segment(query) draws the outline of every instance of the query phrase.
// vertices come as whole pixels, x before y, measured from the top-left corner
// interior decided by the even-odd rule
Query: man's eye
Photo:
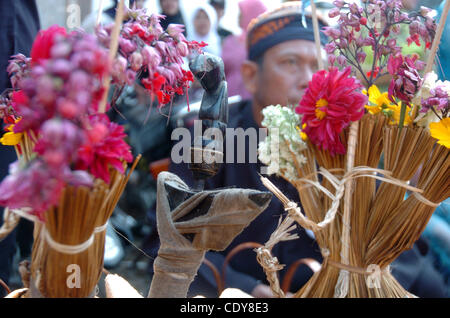
[[[290,65],[294,65],[296,64],[296,60],[292,58],[284,60],[284,63]]]

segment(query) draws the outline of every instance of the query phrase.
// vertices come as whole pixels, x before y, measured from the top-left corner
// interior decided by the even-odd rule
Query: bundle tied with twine
[[[286,208],[287,216],[305,228],[313,231],[324,258],[321,268],[295,295],[295,297],[411,297],[415,296],[404,290],[390,272],[389,265],[405,250],[410,249],[423,231],[436,206],[450,195],[449,150],[437,143],[425,129],[414,127],[405,127],[401,129],[387,124],[386,119],[382,114],[375,115],[365,114],[359,122],[353,124],[341,135],[349,137],[347,154],[333,157],[326,152],[310,144],[304,155],[314,160],[308,160],[297,172],[299,176],[293,183],[297,188],[304,211],[300,210],[296,203],[292,202],[267,179],[262,177],[264,185],[277,196]],[[409,185],[408,181],[422,168],[417,187]],[[382,153],[384,154],[384,169],[377,169]],[[275,283],[272,287],[275,294],[277,289]],[[410,194],[406,200],[407,190]],[[317,175],[321,175],[321,182]],[[318,206],[322,209],[313,208]]]
[[[139,155],[125,175],[109,166],[110,180],[108,184],[99,179],[95,179],[92,188],[82,186],[76,187],[66,185],[62,191],[58,204],[48,209],[44,214],[44,222],[28,214],[26,209],[11,210],[16,214],[29,219],[35,223],[34,232],[34,239],[30,271],[23,275],[25,286],[29,286],[27,297],[92,297],[95,293],[95,287],[100,277],[103,266],[105,239],[107,223],[141,155]],[[118,44],[118,35],[121,29],[124,6],[124,0],[120,0],[116,14],[116,18],[110,47],[109,64],[116,55]],[[19,160],[29,161],[33,155],[33,145],[36,139],[31,133],[32,140],[26,131],[20,147],[21,152],[16,148]],[[103,97],[99,107],[99,112],[104,113],[106,109],[106,101],[109,88],[110,76],[105,76]],[[127,164],[123,162],[124,172],[127,168]]]
[[[126,175],[111,169],[111,179],[108,185],[101,179],[96,179],[92,188],[82,186],[78,187],[68,186],[64,188],[58,204],[45,212],[45,223],[29,216],[21,210],[12,211],[35,222],[34,239],[30,271],[30,281],[23,284],[30,287],[27,297],[93,297],[103,268],[105,237],[107,223],[140,157],[138,156]]]

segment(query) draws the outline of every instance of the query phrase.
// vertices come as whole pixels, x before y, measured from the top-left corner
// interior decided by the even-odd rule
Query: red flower
[[[381,67],[377,66],[374,68],[373,77],[374,78],[376,78],[380,70],[380,68]],[[371,77],[372,75],[372,71],[369,71],[366,73],[367,77]]]
[[[79,159],[77,163],[77,169],[89,171],[94,176],[103,180],[108,184],[110,180],[109,169],[110,165],[120,172],[124,174],[124,168],[122,163],[122,159],[128,162],[132,162],[132,155],[130,151],[130,147],[124,140],[126,136],[123,127],[113,122],[110,122],[108,118],[105,114],[99,114],[90,116],[89,121],[90,128],[87,134],[86,142],[79,148],[78,155]]]
[[[158,91],[156,94],[157,97],[160,104],[160,106],[164,105],[169,103],[171,99],[171,95],[166,93],[163,91]]]
[[[53,46],[55,37],[59,35],[67,36],[66,29],[57,25],[53,25],[46,30],[41,30],[37,35],[32,46],[31,55],[32,63],[38,63],[49,58],[50,58],[50,54],[52,46]]]
[[[324,150],[328,150],[332,155],[339,154],[345,154],[346,150],[341,141],[339,135],[343,129],[349,126],[350,122],[359,120],[364,115],[364,106],[367,102],[367,96],[358,91],[362,86],[355,78],[350,76],[351,68],[347,67],[344,71],[340,71],[336,68],[331,68],[328,72],[324,70],[315,73],[299,105],[296,109],[296,112],[303,115],[302,120],[302,125],[306,123],[306,127],[304,131],[313,144]]]
[[[153,78],[154,79],[147,78],[143,79],[142,82],[145,88],[151,92],[151,93],[155,94],[162,89],[163,85],[167,82],[166,81],[165,77],[161,76],[159,73],[155,72]]]
[[[19,91],[15,91],[12,93],[12,97],[11,99],[12,103],[12,107],[13,107],[16,112],[18,108],[17,107],[21,105],[28,105],[29,101],[29,99],[27,95],[21,90]]]

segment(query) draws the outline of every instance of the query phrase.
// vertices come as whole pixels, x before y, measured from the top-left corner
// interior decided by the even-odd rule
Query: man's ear
[[[241,74],[243,81],[244,84],[248,92],[252,94],[253,96],[256,92],[257,88],[257,82],[259,69],[259,65],[256,63],[252,61],[248,60],[244,61],[241,67]]]

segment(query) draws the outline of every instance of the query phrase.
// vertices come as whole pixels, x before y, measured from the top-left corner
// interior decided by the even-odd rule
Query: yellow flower
[[[376,105],[373,106],[369,105],[364,106],[371,114],[376,114],[380,112],[384,108],[391,104],[391,103],[388,97],[388,93],[387,92],[383,93],[381,93],[376,85],[372,85],[367,92],[367,90],[363,90],[363,93],[369,97],[369,102]]]
[[[387,109],[391,112],[390,113],[391,124],[397,124],[398,126],[400,119],[401,107],[401,103],[400,101],[397,105],[393,104],[388,105]],[[407,106],[406,108],[406,112],[404,121],[403,126],[407,126],[412,123],[412,119],[410,116],[411,107]]]
[[[7,129],[7,132],[0,139],[0,143],[6,146],[14,146],[20,143],[22,139],[23,133],[14,133],[13,130],[14,126],[19,120],[20,122],[20,118],[16,120],[15,119],[15,124],[11,124]]]
[[[429,128],[430,128],[430,132],[432,137],[438,140],[438,144],[445,146],[446,148],[450,148],[450,118],[445,118],[438,122],[436,122],[430,123]]]
[[[297,125],[296,128],[298,131],[303,141],[306,141],[308,139],[306,134],[303,130],[306,128],[306,124],[305,122],[302,126],[302,129],[300,129]]]

